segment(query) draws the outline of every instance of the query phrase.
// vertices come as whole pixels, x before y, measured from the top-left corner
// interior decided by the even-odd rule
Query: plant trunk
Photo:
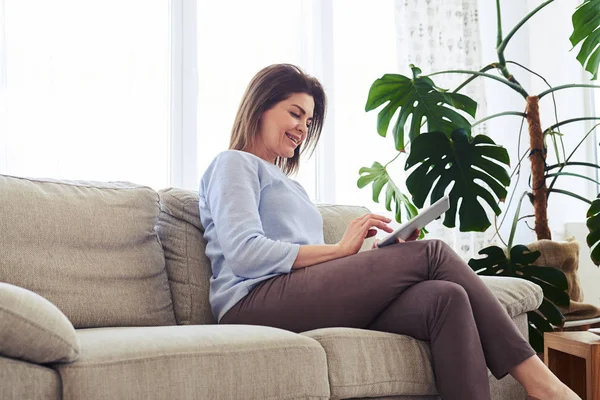
[[[533,195],[533,203],[535,218],[535,230],[538,240],[545,239],[551,239],[551,233],[548,225],[547,212],[547,189],[545,177],[545,166],[546,152],[543,134],[541,127],[539,112],[539,98],[536,96],[527,96],[527,110],[526,110],[530,141],[530,153],[529,157],[531,164],[531,183]]]

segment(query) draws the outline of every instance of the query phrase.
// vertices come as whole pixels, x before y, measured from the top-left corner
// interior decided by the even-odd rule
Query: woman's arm
[[[301,245],[296,258],[292,266],[292,269],[296,269],[310,266],[332,260],[346,256],[338,243],[334,245]]]
[[[301,245],[291,269],[296,269],[310,266],[343,257],[355,254],[359,251],[365,239],[376,235],[377,231],[373,227],[381,229],[389,233],[393,231],[387,224],[391,221],[388,217],[375,214],[367,214],[352,221],[348,226],[341,241],[334,245]]]

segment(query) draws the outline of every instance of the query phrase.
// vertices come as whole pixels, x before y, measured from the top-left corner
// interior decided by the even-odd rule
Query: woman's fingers
[[[372,227],[376,227],[389,233],[393,232],[393,229],[390,227],[384,222],[379,219],[372,218],[363,222],[362,227],[366,230]]]
[[[375,236],[377,234],[377,230],[375,229],[368,229],[367,233],[365,237],[365,238],[369,238]]]
[[[391,219],[382,215],[370,213],[371,214],[366,214],[356,219],[363,223],[367,220],[372,219],[374,219],[382,221],[387,223],[391,222]]]
[[[420,234],[420,230],[418,229],[416,230],[415,230],[407,240],[410,241],[416,240],[419,236]]]

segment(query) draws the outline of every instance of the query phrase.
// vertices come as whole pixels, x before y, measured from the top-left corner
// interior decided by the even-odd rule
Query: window
[[[93,180],[127,180],[158,188],[169,184],[170,60],[169,1],[122,0],[92,1],[68,0],[0,0],[0,68],[0,173],[28,176]]]
[[[311,1],[284,2],[277,0],[259,0],[251,2],[227,1],[199,1],[197,11],[198,125],[198,169],[202,173],[217,154],[228,148],[231,129],[239,103],[250,80],[261,69],[273,63],[291,63],[299,66],[308,74],[317,75],[312,53],[321,49],[311,42],[313,24]],[[312,199],[316,197],[315,158],[301,160],[301,171],[298,177]]]
[[[377,112],[363,112],[370,84],[385,72],[397,71],[394,1],[303,0],[292,2],[274,0],[238,1],[177,0],[153,2],[133,0],[95,2],[76,0],[0,0],[0,83],[0,173],[64,179],[127,180],[159,188],[174,186],[195,190],[201,175],[215,155],[227,148],[231,126],[246,85],[256,72],[269,64],[284,62],[296,64],[322,81],[328,96],[328,115],[319,146],[311,159],[303,159],[298,179],[315,202],[366,204],[374,210],[383,207],[372,203],[370,188],[357,189],[358,169],[375,161],[385,162],[395,156],[392,146],[375,133]],[[398,181],[403,181],[401,163],[396,163]]]

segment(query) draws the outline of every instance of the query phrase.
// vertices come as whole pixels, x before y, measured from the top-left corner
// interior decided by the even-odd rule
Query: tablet
[[[425,209],[424,209],[416,216],[402,225],[397,229],[382,239],[378,246],[378,247],[382,247],[396,243],[396,238],[404,240],[408,239],[412,235],[415,230],[424,228],[428,224],[450,208],[449,196],[445,196],[440,199]]]

